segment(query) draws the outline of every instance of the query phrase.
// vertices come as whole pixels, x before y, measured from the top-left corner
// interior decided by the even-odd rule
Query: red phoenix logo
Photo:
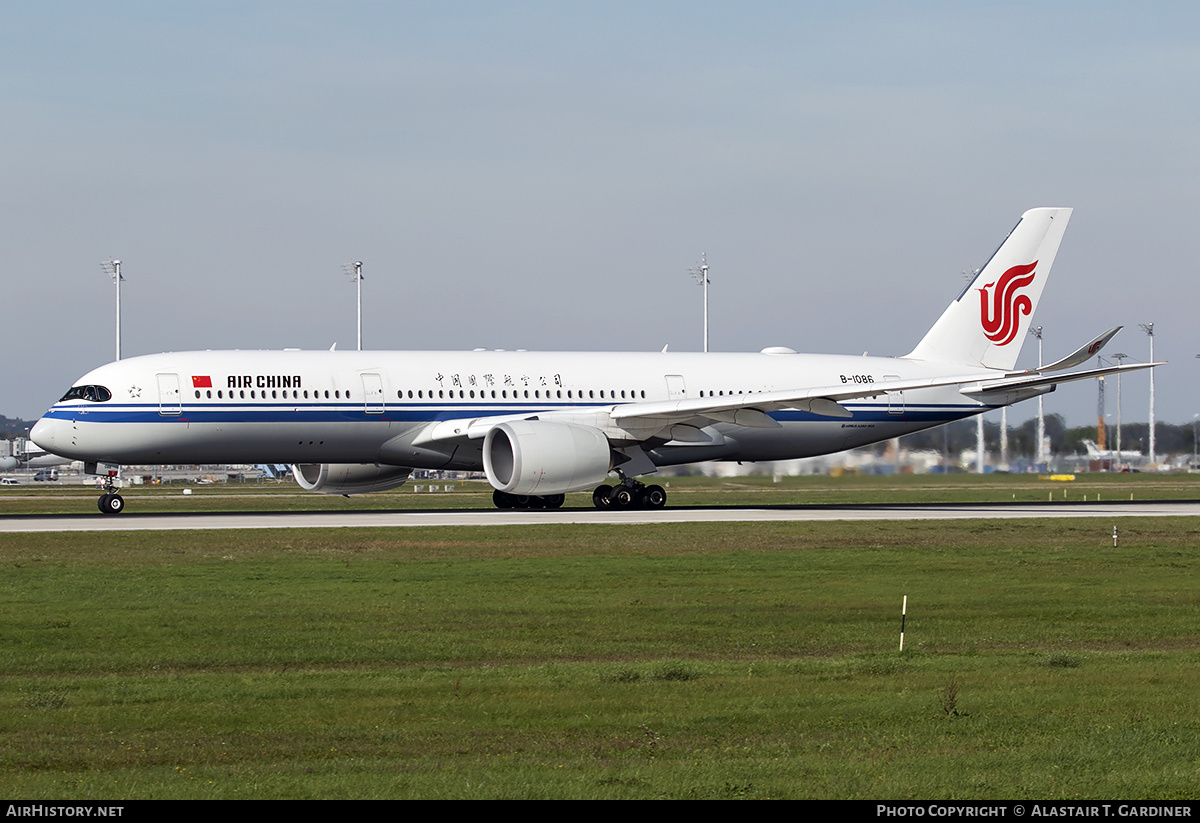
[[[990,283],[979,289],[981,302],[981,323],[985,336],[998,346],[1005,346],[1014,339],[1019,329],[1021,315],[1029,315],[1032,311],[1032,302],[1028,296],[1016,294],[1019,290],[1031,284],[1035,277],[1035,270],[1038,260],[1030,264],[1015,266],[1006,271],[996,282]],[[996,287],[991,296],[990,306],[988,291],[992,286]]]

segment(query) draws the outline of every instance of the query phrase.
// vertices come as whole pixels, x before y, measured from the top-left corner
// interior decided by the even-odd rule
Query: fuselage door
[[[900,416],[905,414],[905,403],[903,391],[887,391],[886,394],[888,401],[888,413],[891,415]],[[883,379],[885,386],[890,382],[895,382],[900,380],[899,375],[884,375]]]
[[[365,414],[383,414],[385,409],[384,404],[384,391],[381,376],[377,373],[363,373],[361,376],[364,394]]]
[[[668,393],[668,399],[673,400],[680,400],[685,399],[686,393],[684,377],[681,375],[665,375]]]
[[[177,374],[171,373],[158,373],[157,380],[160,415],[180,415],[182,411],[179,378]]]

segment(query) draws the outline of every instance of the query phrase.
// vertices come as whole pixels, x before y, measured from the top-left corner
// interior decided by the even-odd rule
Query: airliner
[[[1095,355],[1121,327],[1107,331],[1061,360],[1030,372],[1013,369],[1070,216],[1071,208],[1038,208],[1026,212],[998,249],[909,354],[899,357],[802,354],[780,346],[753,353],[459,351],[427,352],[343,351],[212,351],[156,354],[122,359],[84,374],[34,426],[30,437],[46,451],[85,463],[86,472],[106,478],[98,509],[112,515],[125,509],[117,484],[122,464],[289,463],[298,484],[311,492],[348,495],[397,488],[417,469],[483,471],[492,487],[495,506],[558,508],[567,493],[590,490],[597,508],[663,507],[665,488],[638,480],[667,466],[707,461],[769,461],[834,453],[925,429],[1051,392],[1059,384],[1157,364],[1128,364],[1069,372]]]
[[[27,448],[23,454],[17,454],[0,456],[0,471],[11,471],[17,469],[47,468],[67,465],[73,461],[66,458],[34,449]]]
[[[1089,459],[1098,460],[1104,459],[1122,461],[1142,461],[1144,457],[1143,453],[1139,450],[1113,450],[1101,449],[1095,441],[1085,439],[1082,441]]]

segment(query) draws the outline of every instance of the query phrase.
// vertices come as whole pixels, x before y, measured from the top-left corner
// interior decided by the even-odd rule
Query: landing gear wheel
[[[107,493],[98,498],[98,507],[100,511],[105,514],[118,514],[122,512],[125,506],[123,499],[119,494],[113,493]]]
[[[601,485],[594,490],[592,498],[594,506],[598,509],[607,509],[611,507],[611,497],[613,489],[608,485]]]
[[[643,499],[645,507],[652,509],[664,508],[666,501],[666,493],[663,487],[656,485],[651,485],[645,489]]]
[[[561,507],[565,501],[565,494],[556,494],[543,497],[543,504],[546,509],[556,509]]]
[[[512,496],[505,492],[496,489],[493,494],[493,502],[496,507],[502,509],[509,509],[513,508],[514,504]]]
[[[625,486],[621,486],[616,489],[611,498],[611,507],[618,509],[626,509],[635,507],[637,504],[637,496],[633,490]]]

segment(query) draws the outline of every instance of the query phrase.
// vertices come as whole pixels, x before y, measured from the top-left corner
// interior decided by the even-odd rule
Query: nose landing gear
[[[112,515],[119,514],[124,510],[125,504],[123,499],[118,492],[117,487],[113,479],[109,477],[104,484],[104,492],[98,499],[97,503],[100,512],[104,514],[108,514]]]

